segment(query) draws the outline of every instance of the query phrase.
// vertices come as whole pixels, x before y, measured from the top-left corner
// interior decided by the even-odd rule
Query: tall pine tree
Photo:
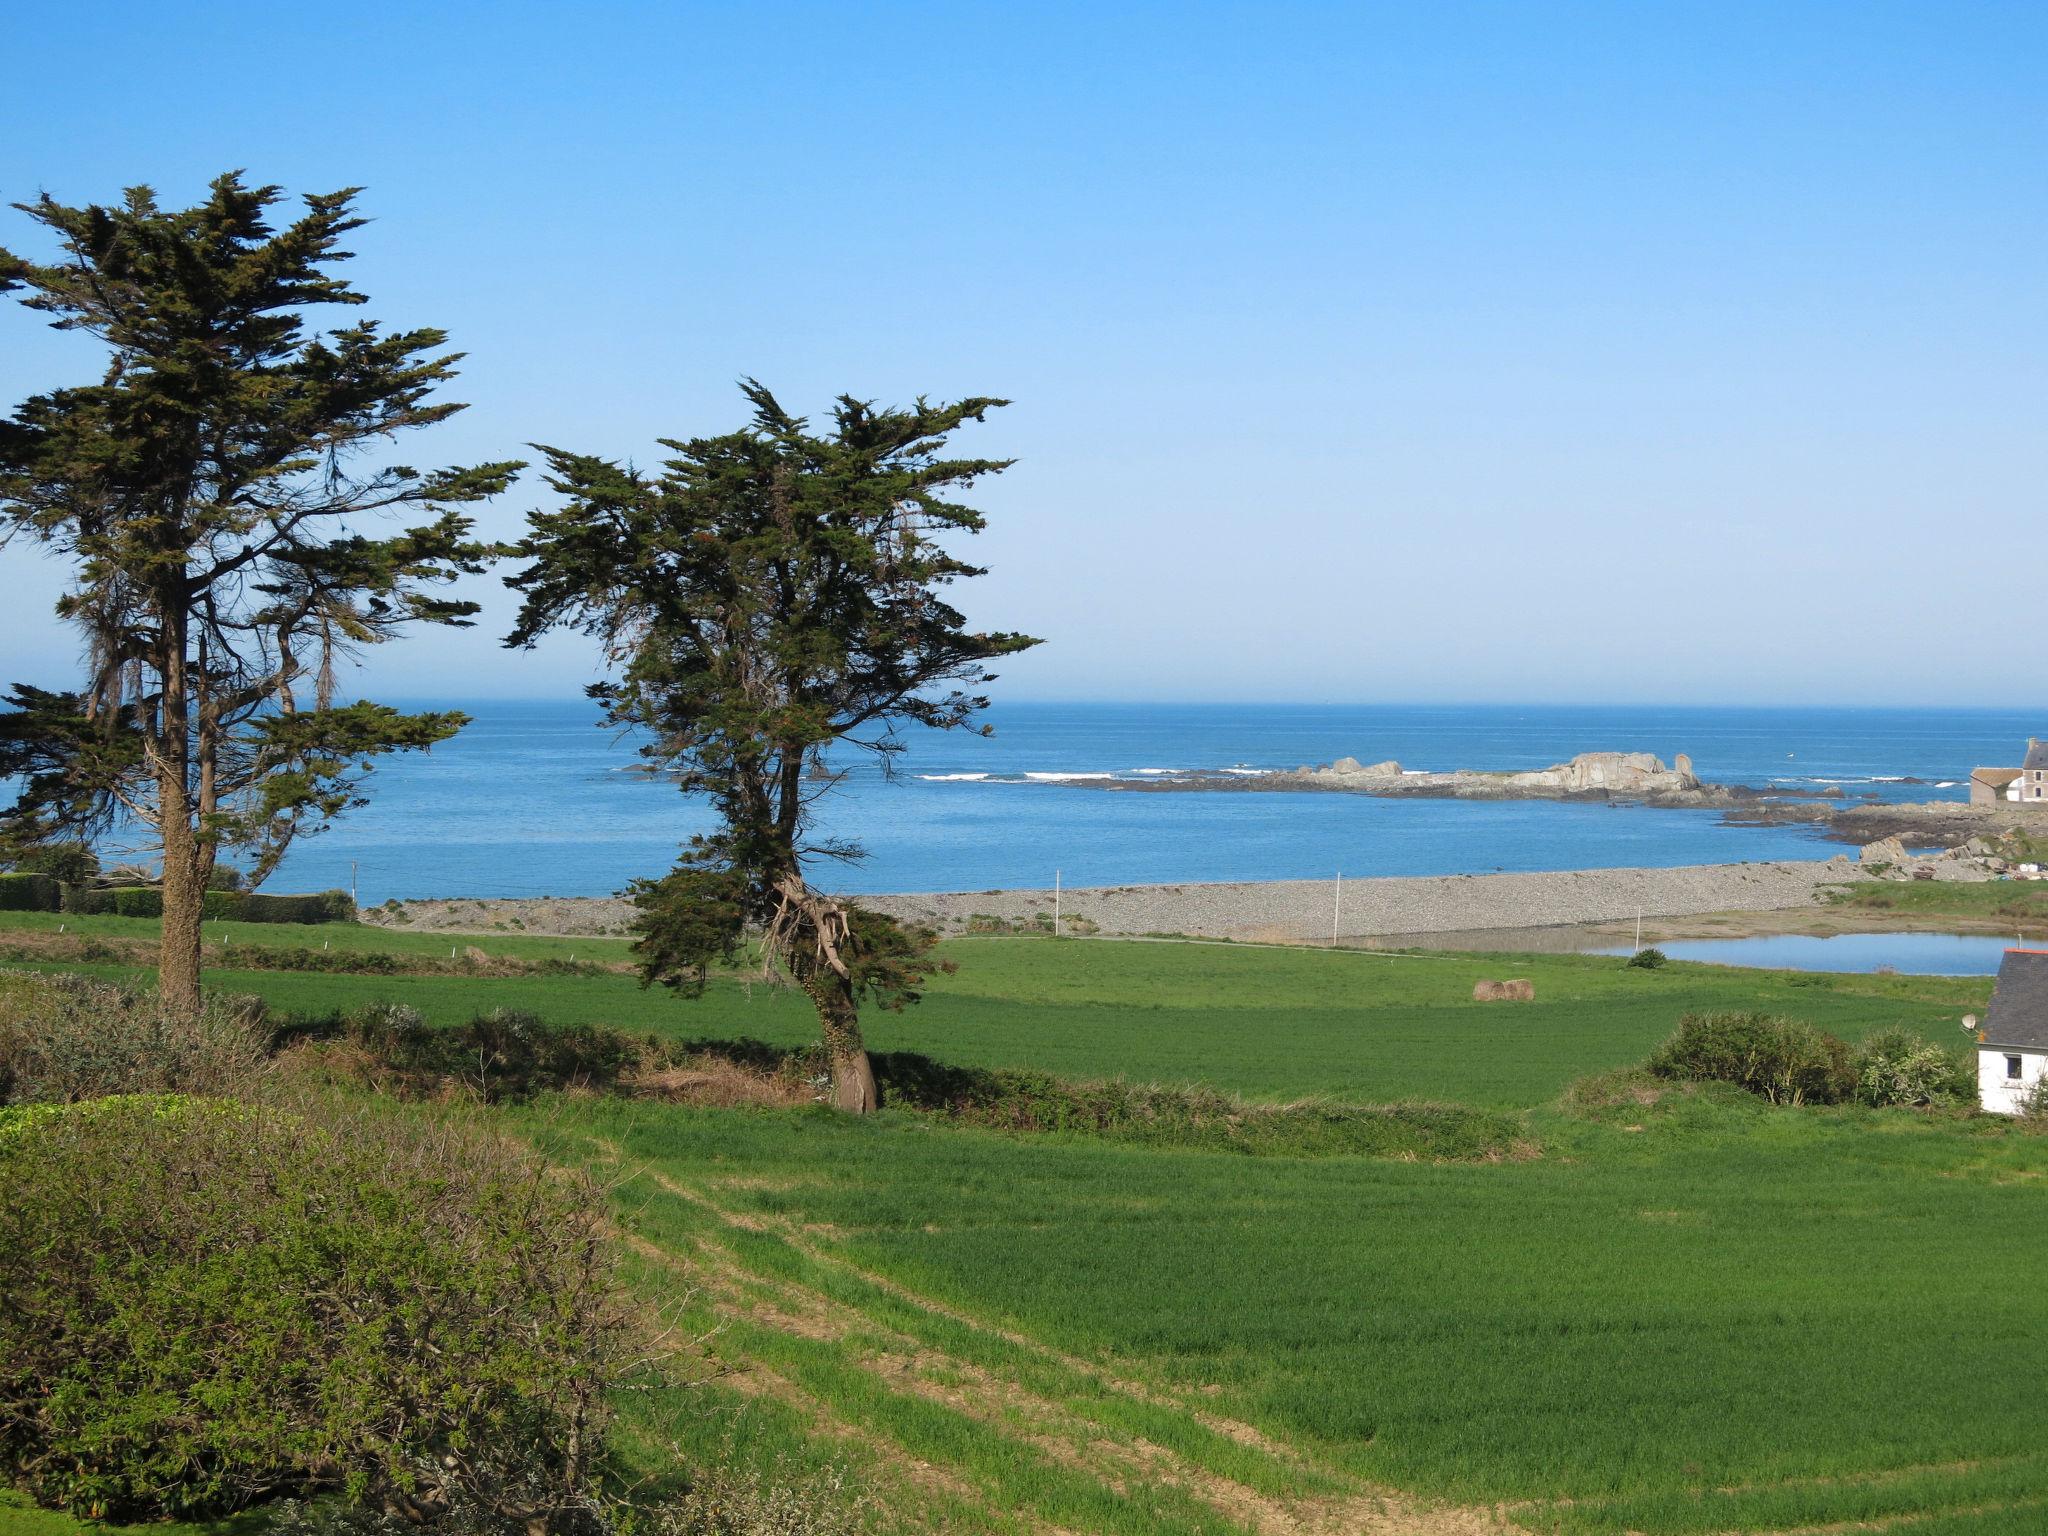
[[[736,957],[749,933],[759,934],[768,965],[810,995],[833,1063],[836,1102],[857,1113],[875,1106],[875,1087],[859,1025],[862,999],[893,1009],[915,1000],[928,967],[931,936],[816,890],[807,875],[816,860],[858,858],[858,847],[817,831],[813,811],[833,780],[828,748],[866,748],[886,765],[903,747],[898,727],[977,728],[989,662],[1039,643],[1021,633],[973,631],[941,595],[951,583],[983,573],[946,551],[945,540],[980,530],[983,516],[951,496],[1008,462],[941,457],[949,433],[1006,402],[986,398],[893,411],[842,396],[822,436],[749,380],[752,424],[727,436],[663,443],[673,455],[653,477],[603,459],[543,448],[562,507],[536,515],[520,553],[533,562],[510,581],[526,596],[512,644],[527,645],[554,627],[578,628],[603,640],[617,675],[592,690],[613,721],[645,732],[644,755],[711,799],[721,825],[689,845],[672,875],[637,887],[644,976],[687,990],[701,989],[709,965]]]
[[[501,493],[522,465],[512,462],[424,471],[380,459],[392,438],[444,421],[463,406],[431,398],[459,361],[438,329],[386,332],[367,319],[320,333],[308,327],[308,309],[365,302],[333,269],[351,255],[340,243],[364,222],[353,213],[356,189],[304,197],[304,213],[280,230],[268,218],[282,191],[227,174],[196,207],[166,211],[145,187],[112,206],[67,207],[47,197],[17,208],[57,237],[61,259],[41,265],[0,249],[0,284],[59,329],[87,333],[106,347],[98,380],[32,397],[0,423],[0,540],[37,545],[71,565],[71,582],[56,611],[80,633],[86,676],[77,689],[14,688],[12,713],[0,714],[0,776],[21,775],[27,786],[5,821],[15,842],[103,831],[119,819],[146,825],[161,844],[164,915],[160,976],[166,1006],[190,1009],[199,1001],[202,898],[223,849],[237,850],[260,881],[294,839],[359,801],[363,777],[379,755],[442,741],[466,722],[458,713],[403,714],[374,702],[336,703],[335,663],[354,648],[387,641],[410,623],[466,624],[476,607],[433,591],[493,555],[456,508]]]

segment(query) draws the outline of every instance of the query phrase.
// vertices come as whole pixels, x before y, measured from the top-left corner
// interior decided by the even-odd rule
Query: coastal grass
[[[1212,1530],[1218,1509],[1337,1514],[1380,1491],[1461,1505],[1501,1505],[1525,1529],[1566,1533],[1779,1531],[1938,1513],[1958,1532],[2038,1530],[2048,1454],[2039,1444],[2038,1387],[2048,1348],[2034,1318],[2048,1232],[2038,1213],[2048,1140],[2002,1121],[1890,1111],[1786,1109],[1707,1090],[1595,1119],[1539,1110],[1544,1157],[1493,1164],[1272,1159],[1012,1139],[887,1115],[863,1123],[817,1111],[740,1114],[588,1101],[533,1125],[564,1157],[592,1157],[622,1177],[621,1210],[646,1248],[710,1265],[699,1316],[725,1362],[751,1372],[794,1416],[740,1427],[756,1457],[829,1426],[856,1426],[905,1465],[933,1468],[1028,1525],[1106,1532]],[[1109,1444],[1156,1447],[1146,1498],[1134,1500]],[[893,1496],[922,1510],[915,1481]]]
[[[1257,1100],[1319,1096],[1354,1104],[1443,1099],[1485,1109],[1520,1109],[1550,1101],[1574,1078],[1642,1061],[1686,1012],[1761,1011],[1799,1016],[1852,1042],[1875,1029],[1901,1024],[1948,1045],[1957,1041],[1960,1016],[1986,1006],[1990,979],[1813,975],[1675,963],[1649,972],[1610,957],[1429,955],[1081,940],[992,938],[947,940],[940,952],[959,969],[934,977],[925,1002],[899,1015],[871,1011],[863,1021],[872,1049],[917,1052],[957,1065],[1042,1071],[1069,1080],[1211,1085]],[[527,1010],[554,1024],[592,1024],[677,1040],[750,1038],[785,1047],[816,1039],[816,1018],[800,994],[719,977],[697,1001],[640,986],[635,976],[393,976],[261,971],[209,971],[210,987],[263,996],[277,1013],[319,1015],[384,1001],[406,1002],[433,1022],[454,1025],[496,1008]],[[1474,1003],[1474,981],[1513,975],[1534,981],[1534,1003]],[[66,966],[98,974],[141,978],[136,967]]]
[[[1958,918],[1999,924],[2011,932],[2015,922],[2033,928],[2036,938],[2048,933],[2048,882],[2003,880],[1982,882],[1910,881],[1865,882],[1827,889],[1830,906],[1859,913],[1883,913],[1890,920],[1907,917]]]

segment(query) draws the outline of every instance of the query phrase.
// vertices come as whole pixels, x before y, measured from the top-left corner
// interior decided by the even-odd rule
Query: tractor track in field
[[[1600,1515],[1627,1498],[1524,1499],[1491,1505],[1435,1505],[1363,1482],[1173,1389],[1135,1378],[923,1293],[830,1249],[813,1228],[793,1218],[729,1207],[718,1192],[751,1188],[744,1180],[689,1183],[642,1162],[633,1175],[712,1219],[716,1226],[691,1238],[688,1257],[635,1236],[628,1241],[644,1257],[686,1273],[705,1290],[717,1315],[837,1349],[892,1395],[920,1400],[1000,1434],[1019,1454],[1086,1479],[1135,1506],[1167,1490],[1250,1536],[1517,1536],[1550,1526],[1544,1517],[1575,1512],[1618,1534],[1630,1528]],[[781,1399],[822,1436],[860,1447],[890,1478],[954,1508],[968,1523],[957,1527],[940,1518],[937,1529],[991,1529],[990,1519],[1033,1536],[1084,1536],[1031,1510],[995,1504],[1003,1489],[922,1457],[881,1428],[849,1421],[842,1408],[773,1365],[750,1359],[738,1367],[740,1391]],[[773,1240],[808,1262],[926,1317],[1007,1346],[1033,1363],[1039,1385],[991,1364],[963,1357],[824,1289],[749,1266],[737,1246],[751,1239]],[[1699,1536],[1854,1536],[1911,1531],[1929,1521],[2048,1511],[2048,1496],[1973,1501],[1960,1489],[1957,1503],[1833,1520],[1735,1525]],[[1242,1481],[1187,1450],[1160,1445],[1088,1403],[1117,1398],[1178,1418],[1187,1433],[1213,1437],[1268,1464],[1267,1474]],[[1863,1475],[1825,1475],[1700,1488],[1699,1497],[1728,1497],[1805,1489],[1886,1487],[1920,1477],[1961,1477],[2035,1459],[2016,1456],[1909,1465]],[[623,1166],[626,1154],[615,1143],[592,1137],[605,1159]]]
[[[844,1300],[785,1277],[762,1274],[717,1237],[698,1237],[689,1261],[638,1237],[633,1249],[653,1261],[687,1268],[723,1320],[746,1322],[842,1350],[891,1394],[918,1399],[990,1429],[1026,1456],[1090,1481],[1139,1509],[1171,1490],[1196,1520],[1220,1521],[1251,1536],[1514,1536],[1522,1527],[1492,1508],[1428,1505],[1316,1463],[1254,1427],[920,1293],[828,1250],[798,1222],[730,1208],[704,1189],[642,1164],[637,1175],[737,1234],[774,1238],[801,1256],[934,1319],[992,1339],[1071,1379],[1080,1402],[941,1348]],[[1089,1396],[1123,1399],[1178,1418],[1197,1439],[1206,1436],[1267,1463],[1267,1474],[1244,1481],[1134,1432],[1086,1404]],[[791,1402],[823,1433],[871,1448],[884,1432],[848,1423],[832,1406],[777,1369],[753,1361],[744,1369],[763,1373],[755,1388]],[[976,1488],[955,1469],[936,1467],[889,1439],[883,1462],[894,1474],[954,1502],[1001,1493],[999,1488]],[[1050,1536],[1050,1523],[1014,1510],[1029,1528]],[[621,1148],[593,1137],[607,1159],[623,1162]]]

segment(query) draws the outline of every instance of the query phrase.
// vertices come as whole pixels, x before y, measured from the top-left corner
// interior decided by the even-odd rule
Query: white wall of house
[[[1980,1104],[1986,1112],[2006,1114],[2018,1114],[2025,1094],[2048,1073],[2048,1050],[1999,1047],[1986,1044],[1978,1048]],[[2019,1064],[2014,1076],[2014,1060]]]

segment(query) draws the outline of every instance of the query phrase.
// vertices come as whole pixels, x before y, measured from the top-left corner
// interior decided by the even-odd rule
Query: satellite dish
[[[1965,1031],[1974,1031],[1978,1026],[1978,1017],[1974,1014],[1965,1014],[1961,1022],[1961,1028]]]

